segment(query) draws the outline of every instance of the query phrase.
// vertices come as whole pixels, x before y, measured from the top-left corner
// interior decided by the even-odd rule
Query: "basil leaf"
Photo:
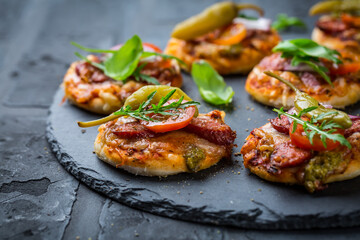
[[[135,34],[133,37],[126,41],[126,43],[109,58],[104,62],[105,70],[105,74],[113,79],[122,81],[127,79],[135,70],[140,60],[143,50],[141,39]]]
[[[273,28],[279,31],[285,30],[290,27],[293,26],[297,26],[306,28],[306,26],[304,22],[300,19],[296,17],[289,17],[288,15],[284,14],[278,14],[277,16],[277,20],[273,22],[272,27]]]
[[[234,93],[233,89],[229,86],[226,86],[226,84],[221,76],[214,70],[210,64],[202,60],[193,63],[191,73],[193,78],[195,82],[198,87],[201,96],[205,101],[215,105],[219,105],[231,103]]]

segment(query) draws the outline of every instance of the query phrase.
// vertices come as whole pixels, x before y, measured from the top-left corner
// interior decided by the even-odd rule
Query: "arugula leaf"
[[[233,89],[229,86],[226,86],[226,84],[221,76],[214,70],[210,64],[205,61],[201,60],[200,61],[193,63],[191,73],[194,80],[199,90],[201,95],[204,100],[215,105],[219,105],[231,103],[234,93]]]
[[[300,63],[304,63],[308,65],[315,71],[318,73],[333,87],[333,84],[330,79],[328,75],[326,74],[329,70],[325,67],[321,65],[320,58],[323,58],[335,63],[339,64],[343,62],[337,57],[341,54],[336,51],[320,45],[313,41],[309,39],[294,39],[281,42],[271,50],[274,52],[281,52],[283,58],[292,58],[291,65],[296,66],[300,64]]]
[[[145,74],[140,73],[140,72],[147,64],[148,63],[144,63],[142,64],[136,68],[132,75],[133,75],[136,81],[140,81],[141,79],[148,82],[153,84],[156,85],[160,85],[159,81],[155,78]]]
[[[259,18],[251,16],[250,16],[243,13],[241,13],[237,15],[239,16],[237,17],[246,19],[251,20],[256,20]]]
[[[89,59],[77,52],[75,52],[75,55],[81,59],[87,62],[100,69],[103,71],[105,70],[105,69],[104,65],[103,65],[99,63],[90,61]]]
[[[84,51],[95,53],[115,53],[118,51],[116,50],[112,50],[98,49],[88,48],[81,45],[75,42],[71,41],[70,43],[74,46]]]
[[[342,126],[330,120],[331,121],[324,120],[325,117],[329,115],[335,115],[339,114],[335,111],[333,112],[329,112],[321,114],[316,117],[312,117],[309,121],[307,121],[301,118],[304,114],[314,110],[318,108],[313,106],[302,110],[299,114],[291,114],[284,112],[283,108],[279,109],[273,109],[273,111],[277,112],[279,118],[282,114],[293,120],[293,128],[292,133],[295,132],[298,124],[302,125],[305,133],[311,144],[313,144],[313,139],[316,134],[318,134],[325,148],[327,147],[326,140],[329,139],[339,143],[351,149],[352,147],[351,145],[343,135],[334,132],[339,128],[343,128]]]
[[[297,26],[306,28],[306,26],[304,22],[300,19],[296,17],[289,17],[288,15],[284,14],[278,14],[277,16],[277,20],[273,22],[272,27],[273,28],[279,31],[285,30],[290,27],[293,26]]]
[[[174,56],[160,53],[156,52],[143,52],[142,57],[145,58],[153,56],[159,56],[163,58],[164,59],[174,59],[184,66],[184,67],[188,68],[188,66],[185,62],[178,58]]]
[[[115,119],[121,116],[130,116],[140,120],[157,122],[158,121],[148,116],[154,114],[174,116],[179,115],[180,113],[179,109],[184,109],[188,107],[193,106],[200,105],[200,103],[195,101],[188,101],[183,103],[184,96],[180,97],[180,99],[167,105],[164,104],[171,98],[171,96],[175,93],[176,89],[175,89],[170,92],[164,97],[161,98],[157,105],[152,104],[150,108],[150,104],[156,93],[156,91],[154,91],[147,96],[147,100],[139,105],[138,109],[133,110],[131,106],[128,105],[120,109],[112,114],[106,117],[97,120],[86,122],[78,122],[79,127],[90,127],[102,124]]]

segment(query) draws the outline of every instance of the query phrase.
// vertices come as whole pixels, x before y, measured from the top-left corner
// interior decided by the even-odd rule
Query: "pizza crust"
[[[318,43],[331,49],[335,49],[339,51],[343,50],[347,48],[354,49],[354,50],[358,49],[358,53],[360,54],[359,48],[360,46],[356,41],[349,41],[351,40],[345,41],[340,39],[336,37],[333,37],[325,33],[319,29],[320,28],[315,27],[312,33],[312,40]]]
[[[193,43],[174,38],[170,39],[164,53],[175,56],[184,61],[190,68],[184,68],[185,71],[190,71],[192,63],[201,59],[206,60],[218,73],[223,75],[230,74],[245,74],[247,73],[266,56],[271,54],[271,50],[280,40],[279,35],[273,30],[266,39],[256,39],[250,40],[258,47],[248,46],[242,46],[241,53],[236,57],[224,57],[219,53],[223,50],[224,46],[213,44],[214,43],[202,42],[195,46],[193,50],[189,51],[189,49],[193,47]],[[197,56],[196,53],[200,51],[205,52],[204,56]]]
[[[347,81],[345,77],[339,77],[333,82],[335,87],[333,88],[325,82],[316,88],[312,88],[306,87],[299,77],[294,73],[287,71],[272,71],[276,74],[288,80],[292,83],[299,89],[304,92],[305,92],[322,103],[331,105],[336,108],[342,108],[360,101],[360,81]],[[248,76],[245,86],[246,91],[256,100],[266,105],[273,106],[278,108],[283,107],[286,109],[293,107],[295,94],[290,88],[276,79],[268,76],[263,73],[264,69],[257,65]]]
[[[184,172],[192,172],[187,166],[184,156],[186,149],[190,146],[195,146],[203,150],[205,154],[205,158],[201,162],[197,168],[196,172],[210,167],[214,165],[224,158],[229,158],[231,155],[231,150],[232,146],[219,145],[212,143],[205,139],[199,137],[195,134],[179,130],[170,132],[159,136],[149,138],[137,139],[124,139],[118,137],[104,124],[99,127],[99,133],[95,141],[94,146],[95,152],[99,159],[113,166],[137,175],[148,176],[165,176],[172,175]],[[120,125],[125,118],[121,117],[116,120]]]
[[[341,147],[337,148],[337,151],[342,151],[344,156],[346,156],[346,161],[344,158],[343,160],[348,162],[344,168],[340,166],[331,174],[325,179],[324,183],[328,183],[347,180],[352,179],[360,175],[360,133],[356,132],[346,139],[353,145],[351,151]],[[306,167],[307,163],[294,167],[281,168],[281,174],[275,174],[269,173],[264,165],[259,165],[255,166],[249,163],[245,160],[248,156],[244,156],[244,163],[245,167],[249,169],[252,173],[268,181],[289,184],[305,185],[301,178],[301,173],[304,169]],[[279,144],[282,142],[291,140],[289,136],[281,133],[274,129],[270,123],[268,123],[263,126],[259,128],[271,136],[275,139],[275,144]],[[260,142],[256,141],[256,144],[251,144],[247,145],[247,143],[257,138],[251,133],[246,139],[246,143],[241,151],[243,155],[248,153],[252,150],[256,149],[261,156],[261,152],[258,148]]]
[[[137,90],[144,86],[149,85],[146,83],[133,80],[129,80],[124,83],[121,81],[113,81],[113,80],[96,83],[83,81],[77,74],[75,70],[80,61],[72,63],[65,76],[62,84],[65,94],[65,98],[78,107],[94,113],[103,114],[110,114],[120,109],[123,105],[127,97]],[[180,68],[175,60],[171,60],[171,66],[173,67],[174,71],[169,85],[176,87],[181,87],[182,83],[182,78]]]

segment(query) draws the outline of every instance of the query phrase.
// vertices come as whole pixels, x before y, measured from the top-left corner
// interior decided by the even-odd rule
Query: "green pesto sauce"
[[[205,159],[205,154],[204,150],[200,148],[195,145],[190,145],[186,150],[183,156],[186,162],[186,164],[188,168],[191,172],[196,172],[200,166],[201,161],[204,159]]]
[[[306,167],[305,170],[305,177],[304,175],[305,182],[305,186],[308,191],[313,192],[320,186],[322,185],[329,173],[335,169],[341,163],[342,159],[341,153],[335,152],[323,152],[318,155],[312,159]]]
[[[219,53],[222,57],[231,58],[236,58],[242,53],[243,49],[242,45],[239,43],[240,44],[236,44],[227,46],[223,46],[223,48],[221,48]]]

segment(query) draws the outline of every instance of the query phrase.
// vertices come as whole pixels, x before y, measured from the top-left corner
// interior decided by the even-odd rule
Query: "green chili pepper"
[[[305,114],[308,117],[316,117],[320,115],[320,114],[334,112],[334,114],[330,114],[324,117],[323,120],[332,121],[340,125],[345,129],[352,126],[352,122],[348,115],[341,111],[329,108],[326,108],[322,105],[315,99],[307,94],[297,89],[293,84],[281,77],[269,71],[263,71],[267,75],[273,77],[285,84],[293,90],[296,94],[294,102],[294,106],[297,112],[299,112],[305,109],[312,107],[317,107],[317,108]]]
[[[232,2],[221,2],[213,5],[207,8],[199,14],[189,18],[182,22],[176,25],[171,35],[172,37],[185,40],[189,40],[205,34],[220,27],[231,23],[234,18],[238,15],[238,11],[245,9],[253,9],[257,11],[262,17],[264,11],[259,7],[255,5],[251,4],[236,4]]]
[[[312,15],[328,13],[339,12],[346,12],[359,11],[360,9],[360,0],[329,0],[331,1],[326,1],[320,2],[316,4],[309,10],[309,14]]]

